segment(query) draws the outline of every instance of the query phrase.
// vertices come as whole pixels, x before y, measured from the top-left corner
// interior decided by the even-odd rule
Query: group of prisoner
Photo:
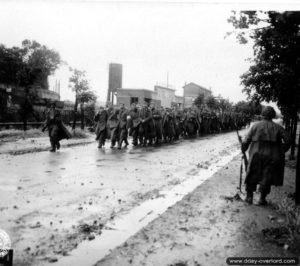
[[[208,134],[218,133],[243,127],[250,123],[250,117],[242,113],[228,112],[217,113],[207,108],[199,108],[193,107],[182,110],[177,107],[170,108],[156,107],[152,104],[145,103],[141,106],[133,103],[128,110],[122,103],[119,107],[107,107],[109,108],[100,107],[94,119],[96,126],[96,139],[98,142],[98,147],[101,148],[105,145],[105,140],[110,139],[112,149],[117,145],[117,149],[121,149],[124,142],[125,147],[129,146],[128,140],[128,136],[132,136],[132,146],[148,146],[175,141],[181,137],[194,136]]]
[[[111,149],[116,145],[120,150],[124,141],[125,147],[129,145],[128,140],[128,135],[132,137],[134,147],[138,145],[144,146],[177,140],[181,137],[202,135],[203,134],[217,133],[230,130],[239,129],[250,124],[250,118],[244,114],[233,112],[221,112],[217,113],[206,108],[199,109],[194,107],[181,110],[177,108],[158,108],[152,105],[146,103],[142,106],[133,105],[127,110],[123,104],[120,108],[110,107],[108,108],[100,107],[94,119],[96,126],[96,139],[98,142],[98,147],[102,148],[105,144],[106,139],[111,139]],[[249,150],[249,163],[247,170],[245,181],[247,195],[245,201],[251,205],[253,202],[253,194],[259,185],[260,196],[258,204],[263,205],[267,204],[266,197],[270,192],[272,185],[279,186],[283,185],[285,159],[285,153],[290,147],[291,142],[289,136],[282,126],[271,121],[277,116],[275,110],[270,106],[265,106],[262,111],[262,120],[253,124],[243,141],[241,148],[243,153]],[[62,122],[60,113],[53,104],[47,115],[47,117],[43,131],[48,127],[51,146],[51,152],[55,152],[60,146],[59,141],[62,139],[72,137]]]

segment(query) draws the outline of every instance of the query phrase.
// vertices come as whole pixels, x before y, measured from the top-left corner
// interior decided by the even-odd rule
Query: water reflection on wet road
[[[61,245],[58,249],[69,252],[82,240],[79,236],[76,240],[77,226],[81,223],[97,220],[105,224],[113,218],[121,217],[145,201],[161,197],[161,191],[168,191],[186,181],[199,176],[199,172],[216,167],[221,158],[228,156],[237,151],[238,144],[235,132],[225,134],[189,140],[184,140],[172,145],[163,145],[159,147],[139,148],[129,147],[121,151],[116,149],[112,150],[107,148],[102,150],[96,149],[96,143],[87,145],[64,149],[56,153],[43,152],[26,154],[17,156],[1,155],[0,166],[2,170],[0,182],[0,220],[1,228],[7,231],[11,236],[17,262],[21,265],[28,263],[35,265],[42,264],[50,255],[63,256],[60,252],[55,253],[58,241]],[[67,237],[75,234],[74,239],[67,241]]]

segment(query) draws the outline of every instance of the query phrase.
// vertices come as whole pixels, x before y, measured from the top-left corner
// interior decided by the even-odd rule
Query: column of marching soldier
[[[226,112],[216,112],[207,108],[200,108],[192,107],[181,110],[177,107],[170,108],[156,107],[152,104],[145,103],[141,106],[133,103],[128,110],[122,103],[119,108],[111,107],[105,108],[101,106],[94,119],[96,128],[96,139],[98,142],[98,148],[102,148],[105,144],[106,139],[110,139],[112,149],[117,145],[118,150],[122,148],[123,143],[128,147],[128,135],[132,137],[132,142],[133,146],[148,146],[171,142],[175,141],[182,137],[193,136],[218,133],[231,130],[238,129],[250,124],[250,117],[243,114],[230,111]]]
[[[105,139],[111,139],[111,149],[117,144],[118,149],[121,149],[124,141],[126,148],[129,144],[127,135],[132,136],[134,146],[140,145],[143,146],[158,144],[162,142],[170,142],[178,140],[181,137],[202,135],[203,134],[212,134],[241,128],[250,125],[251,120],[250,117],[242,113],[232,112],[216,112],[207,108],[198,108],[194,107],[181,110],[177,108],[168,108],[156,107],[145,103],[142,107],[132,103],[129,111],[122,105],[118,108],[108,108],[100,107],[94,119],[96,126],[96,139],[99,143],[98,147],[101,148],[105,145]],[[265,106],[262,111],[262,121],[254,124],[250,129],[243,142],[240,138],[243,155],[250,146],[249,155],[249,165],[245,162],[245,167],[247,172],[245,181],[247,194],[245,201],[251,205],[253,202],[253,193],[259,183],[261,193],[258,205],[267,205],[266,197],[270,192],[272,185],[279,186],[283,184],[285,155],[284,154],[290,147],[291,142],[288,133],[279,125],[272,121],[276,116],[275,110],[270,106]],[[47,115],[43,130],[48,128],[51,146],[51,152],[55,152],[60,147],[59,140],[71,137],[71,135],[63,124],[60,113],[53,104]],[[240,175],[240,190],[242,180]]]

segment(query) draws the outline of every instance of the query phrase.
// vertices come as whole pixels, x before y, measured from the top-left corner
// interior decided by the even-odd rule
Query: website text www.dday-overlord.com
[[[226,261],[228,265],[298,265],[299,263],[299,259],[295,257],[228,257]]]

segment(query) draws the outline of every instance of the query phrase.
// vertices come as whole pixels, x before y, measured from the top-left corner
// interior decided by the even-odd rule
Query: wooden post
[[[295,201],[296,205],[299,205],[300,203],[300,149],[299,151],[300,145],[300,135],[299,133],[298,146],[297,153],[297,157],[296,174],[296,184]]]
[[[84,106],[82,102],[80,104],[81,118],[81,129],[84,130]]]
[[[76,125],[76,121],[77,107],[78,102],[77,101],[77,93],[76,96],[74,108],[73,117],[73,122],[72,129],[75,130]]]
[[[27,126],[28,112],[28,106],[29,102],[28,101],[29,93],[29,89],[26,85],[25,90],[25,96],[24,103],[23,118],[23,130],[25,131],[27,130]]]
[[[292,122],[292,126],[291,139],[291,150],[289,159],[291,160],[295,160],[295,154],[296,138],[297,126],[298,118],[297,120],[297,115],[293,118]]]

